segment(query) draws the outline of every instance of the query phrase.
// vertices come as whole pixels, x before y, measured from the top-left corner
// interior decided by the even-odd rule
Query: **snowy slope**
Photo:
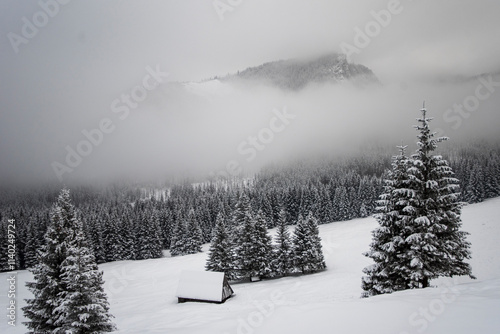
[[[377,225],[373,218],[369,218],[321,225],[320,230],[328,269],[324,272],[306,276],[284,278],[253,283],[233,284],[234,296],[222,305],[197,303],[177,304],[175,294],[181,270],[203,270],[207,253],[178,257],[139,261],[125,261],[105,264],[100,267],[104,270],[105,288],[110,298],[111,309],[121,333],[246,333],[379,333],[390,334],[437,333],[500,333],[500,244],[497,240],[500,233],[500,197],[464,208],[462,216],[465,230],[471,233],[473,258],[471,262],[477,281],[462,277],[454,279],[440,279],[434,282],[435,288],[407,291],[364,299],[359,298],[361,291],[360,285],[361,269],[370,262],[360,254],[367,250],[371,237],[370,232]],[[23,283],[32,277],[27,271],[20,271],[17,276],[18,302],[24,305],[22,299],[29,296]],[[1,273],[0,278],[0,305],[7,305],[7,279],[10,273]],[[27,330],[17,321],[17,328],[9,327],[5,318],[0,324],[0,333],[23,333]]]

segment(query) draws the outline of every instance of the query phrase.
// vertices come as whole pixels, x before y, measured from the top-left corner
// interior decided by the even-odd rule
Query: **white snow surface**
[[[191,303],[178,304],[176,296],[177,284],[182,270],[203,270],[209,245],[204,246],[204,253],[185,256],[138,261],[123,261],[99,265],[104,272],[105,286],[119,333],[168,333],[239,334],[268,333],[279,334],[328,333],[411,334],[416,333],[441,334],[500,333],[500,228],[500,197],[481,203],[465,207],[462,215],[463,229],[471,233],[468,240],[472,243],[472,258],[470,262],[477,280],[466,277],[442,278],[432,282],[433,288],[410,290],[364,299],[360,298],[362,269],[372,261],[361,254],[368,250],[372,230],[378,225],[373,218],[367,218],[321,225],[319,229],[327,266],[326,271],[310,275],[277,279],[251,283],[232,284],[235,295],[223,304]],[[17,275],[16,301],[18,305],[16,327],[9,326],[4,315],[0,325],[0,333],[26,333],[26,328],[20,323],[25,320],[19,307],[25,306],[24,298],[31,297],[24,284],[33,278],[29,271],[19,271]],[[0,304],[6,315],[8,284],[7,279],[13,273],[1,273],[0,278]]]
[[[187,270],[181,272],[176,293],[176,297],[212,301],[222,301],[223,284],[224,280],[224,274],[219,272],[214,272]]]

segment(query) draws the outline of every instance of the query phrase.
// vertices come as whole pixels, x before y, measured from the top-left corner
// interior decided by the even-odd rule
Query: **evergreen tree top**
[[[434,151],[437,147],[437,143],[450,139],[447,137],[442,137],[434,138],[437,134],[437,132],[430,132],[429,123],[434,119],[426,117],[427,110],[425,107],[425,101],[424,106],[421,110],[422,114],[421,118],[415,119],[421,124],[413,126],[419,133],[417,136],[418,141],[417,143],[418,147],[417,152],[412,156],[415,158],[424,158],[428,152]]]
[[[408,146],[409,145],[404,145],[402,144],[396,147],[398,148],[400,154],[398,155],[401,156],[406,156],[406,150]]]

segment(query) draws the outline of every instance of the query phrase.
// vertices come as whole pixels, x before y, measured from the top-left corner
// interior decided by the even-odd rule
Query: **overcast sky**
[[[119,174],[118,169],[142,170],[153,163],[158,170],[178,169],[186,171],[186,166],[205,163],[210,156],[221,156],[215,167],[235,155],[235,147],[249,135],[265,126],[273,108],[305,106],[310,97],[293,98],[270,94],[259,103],[253,101],[255,96],[220,98],[200,114],[204,102],[185,98],[168,98],[173,92],[165,92],[164,84],[149,92],[147,98],[123,121],[110,107],[113,101],[142,83],[149,69],[169,73],[167,81],[197,81],[217,75],[222,75],[273,60],[311,56],[340,51],[342,42],[355,46],[356,28],[364,30],[375,22],[373,12],[397,8],[388,20],[351,59],[372,69],[388,89],[380,95],[402,102],[393,108],[413,106],[428,96],[440,112],[473,92],[477,82],[456,89],[446,87],[441,100],[436,93],[418,90],[408,96],[405,90],[436,76],[470,76],[500,70],[500,20],[500,2],[493,0],[468,1],[464,0],[403,0],[395,7],[394,1],[310,0],[220,0],[218,11],[213,1],[199,0],[118,1],[76,0],[54,6],[55,0],[25,1],[1,0],[0,9],[0,179],[56,179],[52,162],[64,162],[67,146],[75,148],[84,138],[81,131],[96,128],[104,118],[110,118],[113,129],[67,177],[83,173],[88,177]],[[482,102],[481,107],[489,109],[474,121],[488,123],[486,115],[498,115],[498,93],[494,92],[495,98]],[[239,123],[249,115],[242,111],[231,113],[228,109],[239,109],[262,117],[249,127],[239,127],[230,122]],[[362,119],[364,113],[374,112],[357,105],[360,114],[353,119]],[[391,87],[404,87],[397,95]],[[383,101],[378,100],[370,105],[383,106]],[[349,99],[340,104],[348,109]],[[319,104],[329,108],[327,99]],[[50,15],[43,14],[43,3]],[[184,164],[174,163],[184,158]]]

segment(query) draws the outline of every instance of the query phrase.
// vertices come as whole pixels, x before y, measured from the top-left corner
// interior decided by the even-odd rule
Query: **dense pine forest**
[[[244,194],[248,197],[251,212],[256,215],[259,211],[268,228],[275,228],[283,220],[289,225],[296,224],[299,216],[305,217],[311,212],[320,224],[368,216],[374,213],[376,200],[383,191],[383,182],[391,166],[391,156],[398,154],[396,148],[392,149],[373,149],[348,158],[313,161],[299,160],[292,164],[268,166],[251,178],[234,180],[213,180],[205,182],[184,181],[179,183],[148,186],[117,184],[99,187],[71,186],[71,198],[83,223],[83,230],[98,263],[122,260],[137,260],[161,257],[164,249],[169,249],[173,256],[200,252],[202,244],[210,241],[218,217],[230,226],[239,196]],[[36,252],[42,245],[50,217],[50,211],[61,189],[60,184],[26,190],[3,187],[0,191],[0,215],[2,232],[0,236],[0,271],[9,271],[7,254],[8,242],[6,230],[9,219],[15,219],[17,231],[15,260],[17,269],[31,268],[36,262]],[[461,190],[460,201],[474,203],[500,195],[500,146],[482,142],[467,145],[443,144],[441,154],[447,159],[460,182]]]

